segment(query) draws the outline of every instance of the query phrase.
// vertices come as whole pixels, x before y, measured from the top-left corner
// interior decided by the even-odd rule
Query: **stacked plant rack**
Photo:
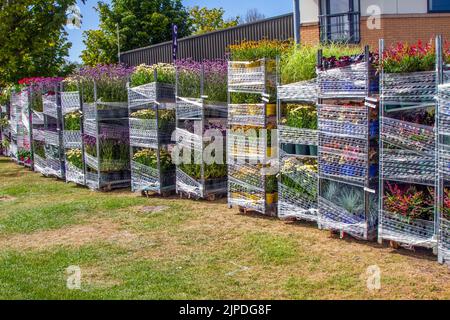
[[[11,132],[9,120],[9,116],[10,112],[9,103],[5,103],[5,105],[0,105],[0,154],[4,155],[5,156],[9,156],[10,154],[10,144],[11,138],[10,136]]]
[[[65,179],[64,151],[63,144],[62,116],[61,105],[61,97],[59,85],[56,85],[52,88],[47,88],[42,95],[43,105],[44,127],[45,150],[46,162],[47,165],[46,170],[46,175],[55,177],[61,179]]]
[[[26,89],[11,94],[11,103],[12,113],[11,117],[12,139],[11,147],[14,160],[19,164],[28,167],[32,167],[31,136],[30,116],[29,95],[29,91]]]
[[[201,64],[191,67],[187,64],[177,64],[176,77],[176,149],[175,162],[177,166],[176,173],[176,191],[180,196],[185,196],[189,198],[214,200],[225,195],[227,191],[227,174],[224,151],[225,147],[227,110],[226,95],[226,65],[222,62],[205,61]],[[213,67],[214,64],[223,64],[217,68]]]
[[[437,249],[437,210],[435,205],[436,163],[436,137],[435,133],[436,119],[435,115],[436,107],[435,97],[437,93],[438,79],[438,71],[425,71],[406,73],[388,73],[382,68],[381,75],[381,107],[380,128],[381,132],[380,155],[380,191],[379,242],[386,240],[395,246],[400,245],[411,248],[416,246]],[[384,41],[380,39],[380,57],[384,56]]]
[[[277,138],[275,130],[277,125],[276,108],[276,60],[262,59],[250,62],[244,61],[229,61],[228,66],[228,135],[227,139],[228,145],[227,149],[228,159],[228,203],[230,208],[235,206],[239,208],[241,212],[252,211],[267,215],[276,215],[277,210],[278,184],[276,176],[278,172],[278,167],[272,164],[276,161]]]
[[[317,169],[318,163],[317,159],[318,143],[317,118],[317,83],[315,79],[286,85],[279,86],[277,91],[278,103],[278,126],[279,158],[280,171],[278,189],[279,194],[278,205],[278,216],[282,219],[294,219],[312,221],[317,221],[318,211],[318,173]]]
[[[129,187],[131,182],[130,165],[128,110],[128,106],[127,102],[115,102],[103,101],[99,94],[102,89],[95,81],[86,80],[82,82],[83,98],[83,139],[85,176],[86,184],[89,188],[96,190],[107,191],[114,189]],[[126,81],[122,81],[114,90],[126,91]],[[106,87],[105,90],[110,88]]]
[[[79,82],[74,80],[69,79],[61,83],[61,106],[62,118],[64,159],[65,167],[65,174],[66,182],[71,182],[80,185],[85,185],[84,162],[83,156],[84,152],[82,133],[83,132],[82,107],[79,88]]]
[[[364,53],[347,61],[336,62],[331,59],[325,59],[319,50],[318,62],[319,110],[319,176],[320,180],[319,189],[319,227],[340,233],[342,237],[346,234],[362,240],[370,240],[376,238],[376,234],[378,209],[377,205],[378,167],[378,106],[377,99],[371,95],[377,90],[377,78],[369,49],[367,46]]]
[[[172,163],[170,154],[173,148],[172,134],[175,129],[175,84],[159,83],[158,78],[157,69],[154,70],[154,82],[134,87],[128,88],[128,104],[130,116],[129,120],[131,163],[131,183],[132,191],[136,192],[140,192],[144,194],[155,193],[166,196],[175,190],[175,167]]]
[[[47,175],[47,166],[45,142],[45,125],[44,120],[42,90],[39,89],[32,86],[30,86],[30,95],[31,103],[30,101],[31,113],[32,113],[31,118],[32,135],[33,163],[34,171],[41,173],[43,175]]]
[[[438,128],[437,132],[438,136],[438,143],[437,147],[438,151],[438,194],[436,206],[439,210],[439,226],[438,230],[439,234],[438,241],[438,259],[440,263],[450,263],[450,65],[446,65],[444,69],[442,81],[444,83],[439,86],[438,93]]]

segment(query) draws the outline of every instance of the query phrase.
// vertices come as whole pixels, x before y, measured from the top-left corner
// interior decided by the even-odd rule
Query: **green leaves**
[[[67,40],[67,33],[63,30],[67,17],[66,12],[69,6],[75,4],[76,0],[19,0],[3,5],[0,11],[0,62],[0,86],[10,83],[16,83],[20,78],[35,76],[51,76],[64,75],[66,63],[65,58],[71,45]]]
[[[209,9],[205,7],[201,8],[198,5],[190,9],[191,20],[194,34],[201,34],[213,31],[227,28],[239,25],[240,18],[236,17],[232,19],[226,20],[224,18],[225,10],[222,8],[217,8]]]
[[[99,64],[110,64],[118,61],[117,55],[118,51],[117,44],[117,26],[119,26],[120,42],[120,47],[121,51],[125,51],[158,43],[170,40],[172,38],[171,23],[177,24],[179,31],[179,37],[190,35],[190,26],[189,13],[183,5],[181,0],[144,0],[140,1],[130,0],[116,0],[109,4],[100,2],[97,7],[100,18],[100,30],[88,30],[83,33],[83,41],[86,47],[81,56],[84,63],[91,66]]]

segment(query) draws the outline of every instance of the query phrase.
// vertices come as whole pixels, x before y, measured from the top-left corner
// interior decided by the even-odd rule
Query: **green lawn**
[[[33,173],[12,163],[8,159],[0,158],[0,298],[5,299],[324,299],[420,298],[450,299],[450,271],[448,267],[439,265],[435,257],[425,252],[416,253],[403,250],[398,251],[375,244],[339,239],[309,224],[291,224],[268,218],[241,215],[235,210],[229,210],[224,202],[209,203],[173,199],[143,198],[130,192],[97,193]],[[368,291],[366,270],[372,264],[381,268],[381,291]],[[81,290],[70,290],[66,286],[68,266],[79,266],[81,270]],[[147,209],[154,206],[165,206],[165,210],[155,213]]]

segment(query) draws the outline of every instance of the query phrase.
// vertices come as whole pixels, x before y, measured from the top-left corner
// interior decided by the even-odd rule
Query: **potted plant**
[[[69,163],[74,167],[80,170],[83,170],[83,164],[82,153],[81,149],[77,149],[70,149],[66,151],[66,158]]]
[[[267,205],[275,204],[278,200],[278,192],[277,194],[278,188],[278,181],[276,175],[266,176],[266,199]]]
[[[413,185],[401,185],[387,182],[386,185],[387,192],[384,196],[384,210],[402,217],[408,222],[417,219],[427,221],[434,221],[434,190],[430,187],[424,187]]]

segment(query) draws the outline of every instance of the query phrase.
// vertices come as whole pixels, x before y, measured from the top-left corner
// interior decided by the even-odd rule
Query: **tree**
[[[89,30],[83,33],[83,41],[87,48],[82,53],[82,59],[85,64],[90,65],[94,65],[100,63],[106,63],[117,62],[117,55],[118,51],[117,42],[117,26],[119,29],[120,50],[124,51],[159,43],[166,41],[171,40],[172,36],[171,25],[175,23],[178,27],[179,36],[183,37],[190,34],[190,25],[189,14],[187,10],[183,5],[181,0],[112,0],[111,5],[103,2],[99,2],[96,9],[98,11],[100,18],[99,30]]]
[[[242,22],[245,23],[250,23],[265,19],[265,15],[259,12],[258,9],[254,8],[253,9],[249,9],[246,14],[245,17]]]
[[[20,78],[36,76],[50,76],[63,75],[66,71],[68,51],[72,45],[67,40],[67,34],[64,29],[67,19],[67,11],[69,7],[75,4],[77,0],[18,0],[14,1],[0,1],[0,86],[9,83],[16,83]]]
[[[225,10],[222,8],[217,8],[209,9],[205,7],[201,8],[197,6],[190,9],[191,21],[193,29],[193,34],[202,34],[204,33],[231,27],[238,25],[241,18],[237,17],[227,20],[224,19]]]

